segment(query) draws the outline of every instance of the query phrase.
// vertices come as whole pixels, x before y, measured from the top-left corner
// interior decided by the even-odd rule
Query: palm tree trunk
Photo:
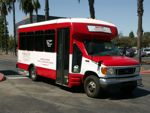
[[[142,59],[141,58],[141,39],[143,34],[142,21],[143,11],[144,13],[143,5],[143,1],[145,0],[137,0],[137,4],[138,8],[137,10],[138,14],[138,29],[137,33],[138,39],[137,46],[138,44],[138,53],[139,61],[141,64]]]
[[[33,15],[32,17],[33,12],[31,12],[29,13],[30,19],[30,23],[33,23]]]
[[[38,10],[34,11],[36,12],[36,21],[38,22],[39,21],[38,16]]]
[[[47,0],[45,0],[45,20],[48,20],[49,16],[49,1]]]
[[[7,33],[7,26],[6,15],[4,15],[4,31],[5,43],[5,54],[8,54],[8,46]]]
[[[16,52],[17,54],[16,49],[17,49],[16,46],[17,48],[16,43],[16,28],[15,21],[16,23],[15,14],[15,4],[16,0],[14,0],[13,3],[13,21],[14,33],[14,47],[15,57],[17,55]]]
[[[94,4],[94,0],[88,0],[89,2],[90,15],[91,18],[95,19],[95,13]]]

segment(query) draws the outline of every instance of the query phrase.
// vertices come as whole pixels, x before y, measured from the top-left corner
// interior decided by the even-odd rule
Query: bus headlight
[[[107,71],[107,75],[114,75],[114,69],[111,67],[109,67]]]
[[[114,69],[111,67],[102,67],[101,69],[101,73],[105,75],[114,75]]]

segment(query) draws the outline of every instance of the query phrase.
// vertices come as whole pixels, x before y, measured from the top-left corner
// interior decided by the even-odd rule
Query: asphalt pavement
[[[0,82],[0,113],[70,113],[68,112],[75,113],[129,113],[150,113],[149,104],[150,106],[150,76],[146,74],[143,74],[143,81],[144,87],[138,87],[133,93],[133,95],[127,96],[122,95],[117,93],[108,94],[110,93],[108,93],[101,98],[94,99],[92,98],[87,97],[83,90],[81,89],[76,89],[76,90],[63,87],[54,84],[54,82],[47,79],[42,79],[38,82],[34,82],[28,78],[22,78],[16,74],[18,74],[16,68],[15,69],[16,57],[13,55],[0,55],[0,72],[4,73],[8,78],[12,77],[2,82]],[[142,67],[148,70],[149,69],[149,65],[142,65]]]

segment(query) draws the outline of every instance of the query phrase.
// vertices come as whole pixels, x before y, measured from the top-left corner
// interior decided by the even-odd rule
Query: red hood
[[[97,62],[101,61],[103,65],[110,66],[124,66],[135,65],[139,65],[139,62],[132,58],[127,57],[123,56],[102,56],[100,57],[93,57],[92,59],[96,62]]]

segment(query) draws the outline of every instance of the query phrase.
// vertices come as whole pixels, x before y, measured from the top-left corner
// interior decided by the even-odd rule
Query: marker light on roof
[[[108,33],[112,33],[110,28],[109,27],[101,26],[87,25],[89,26],[87,26],[89,31],[92,32],[101,32]]]

